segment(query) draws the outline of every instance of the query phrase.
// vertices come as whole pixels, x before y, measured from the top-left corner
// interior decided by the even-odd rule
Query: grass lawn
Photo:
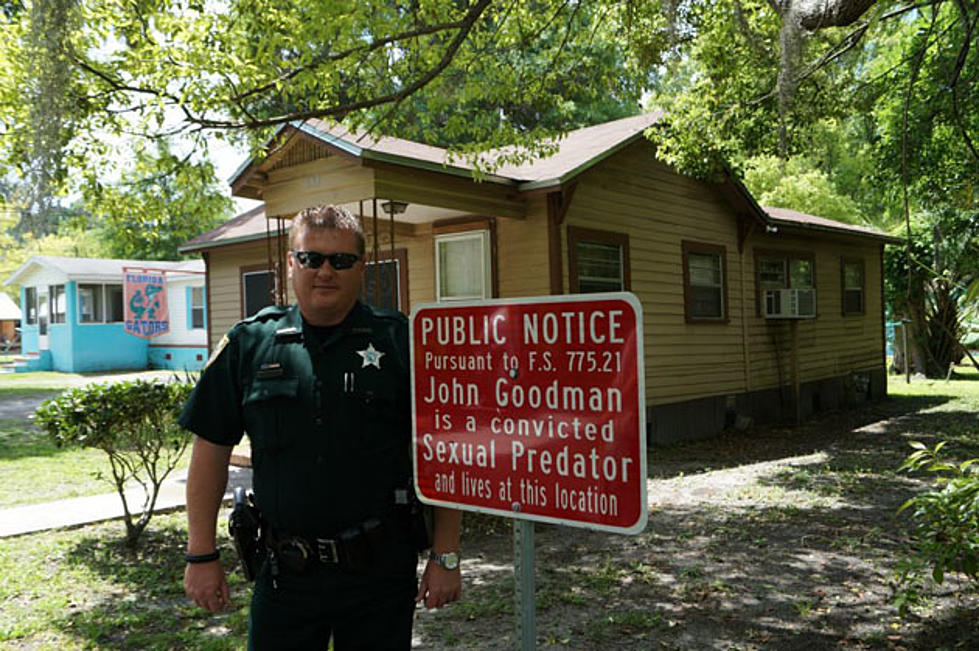
[[[184,598],[182,583],[185,530],[183,513],[156,516],[145,534],[142,549],[133,556],[122,546],[123,526],[118,521],[0,541],[0,647],[61,650],[101,648],[128,649],[242,649],[247,635],[248,588],[237,572],[228,573],[235,609],[214,617],[193,606]],[[228,541],[222,537],[222,550],[226,565],[235,555]]]
[[[946,438],[958,455],[976,456],[979,443],[979,372],[961,367],[952,381],[890,379],[890,406],[849,416],[860,429],[879,411],[887,411],[886,427],[900,428],[896,449],[889,457],[873,447],[858,456],[841,436],[830,460],[810,466],[796,465],[762,480],[761,487],[813,494],[815,502],[767,509],[764,494],[751,501],[748,509],[659,507],[646,532],[635,538],[577,531],[573,548],[560,547],[569,530],[542,527],[538,548],[538,632],[551,648],[659,648],[707,648],[685,638],[696,634],[704,618],[716,616],[718,628],[730,620],[740,623],[712,641],[728,648],[937,648],[944,625],[973,629],[974,612],[963,611],[952,623],[921,610],[912,624],[937,636],[910,639],[888,603],[888,569],[901,551],[900,530],[886,514],[861,529],[844,523],[871,508],[893,515],[900,502],[880,504],[881,487],[909,481],[896,470],[907,441],[918,439],[932,444]],[[232,608],[214,616],[190,605],[182,593],[184,514],[155,516],[136,556],[123,549],[123,524],[116,522],[0,540],[0,647],[40,649],[242,649],[246,642],[249,589],[238,571],[230,572]],[[507,563],[513,558],[506,525],[493,532],[473,526],[501,519],[468,516],[463,546],[466,558],[464,601],[438,613],[419,613],[416,631],[430,648],[472,648],[491,645],[512,628],[512,581]],[[723,468],[725,459],[706,456],[724,449],[723,440],[686,445],[678,451]],[[745,596],[737,578],[752,571],[756,560],[766,572]],[[234,559],[221,512],[219,533],[222,561],[229,570]],[[811,553],[824,547],[826,564],[811,570],[798,546]],[[759,452],[726,459],[751,469],[769,448]],[[834,627],[837,614],[873,627]],[[795,431],[775,428],[761,434],[792,440]],[[675,474],[675,481],[696,480],[704,471]],[[738,599],[743,597],[758,604],[756,617]],[[937,598],[956,603],[954,587]],[[749,555],[731,556],[732,543]],[[556,576],[578,571],[563,583]],[[727,567],[726,580],[714,566]],[[784,549],[773,537],[787,537]],[[785,620],[784,630],[770,625]],[[822,594],[824,582],[832,597]]]
[[[0,508],[110,492],[114,492],[108,458],[102,451],[91,449],[60,449],[27,420],[3,415],[3,406],[19,401],[31,404],[56,394],[64,388],[107,379],[106,375],[38,372],[0,376]],[[149,371],[138,375],[146,379],[171,377],[171,372]],[[177,467],[183,469],[189,462],[189,449]]]

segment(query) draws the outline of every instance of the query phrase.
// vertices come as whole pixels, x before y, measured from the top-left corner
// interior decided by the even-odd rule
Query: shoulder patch
[[[226,333],[215,348],[202,370],[206,370],[218,357],[224,349],[228,344],[230,340]]]

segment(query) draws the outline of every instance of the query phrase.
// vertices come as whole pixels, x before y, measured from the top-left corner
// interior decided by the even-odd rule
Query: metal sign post
[[[536,646],[535,597],[534,531],[534,522],[518,519],[513,519],[514,545],[515,610],[517,621],[516,631],[519,648],[523,651],[532,651]]]

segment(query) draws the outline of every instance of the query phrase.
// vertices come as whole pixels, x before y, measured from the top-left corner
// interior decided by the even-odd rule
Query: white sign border
[[[414,490],[419,500],[429,505],[537,522],[561,525],[613,533],[635,535],[641,533],[648,525],[648,510],[647,443],[646,420],[644,338],[643,308],[638,298],[633,292],[605,292],[584,294],[569,294],[499,299],[421,303],[413,306],[409,319],[409,359],[411,386],[412,437],[412,474]],[[464,307],[487,307],[503,305],[572,302],[576,303],[604,301],[619,300],[626,302],[633,308],[636,326],[637,349],[636,354],[637,388],[640,470],[640,517],[634,524],[624,527],[572,520],[435,499],[422,495],[418,482],[418,444],[415,369],[415,319],[422,310]]]

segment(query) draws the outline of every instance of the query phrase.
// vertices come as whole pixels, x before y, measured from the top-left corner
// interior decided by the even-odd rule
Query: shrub
[[[911,516],[914,553],[905,565],[900,581],[905,590],[897,599],[902,606],[916,590],[916,583],[922,571],[930,567],[932,580],[941,584],[948,572],[964,573],[973,583],[979,579],[979,459],[971,459],[957,464],[947,460],[942,453],[945,441],[931,449],[919,441],[910,444],[915,450],[901,465],[900,470],[929,472],[934,475],[932,489],[909,499],[898,511],[908,510]]]
[[[112,475],[111,480],[122,501],[126,531],[126,544],[133,549],[137,546],[139,538],[151,519],[161,484],[179,462],[191,438],[176,422],[179,411],[192,389],[192,383],[187,379],[180,381],[175,377],[173,382],[168,383],[139,380],[105,384],[92,384],[72,389],[44,402],[35,412],[35,421],[58,446],[75,446],[96,448],[108,454]],[[131,508],[125,492],[126,485],[135,480],[142,488],[144,498],[137,514]]]

